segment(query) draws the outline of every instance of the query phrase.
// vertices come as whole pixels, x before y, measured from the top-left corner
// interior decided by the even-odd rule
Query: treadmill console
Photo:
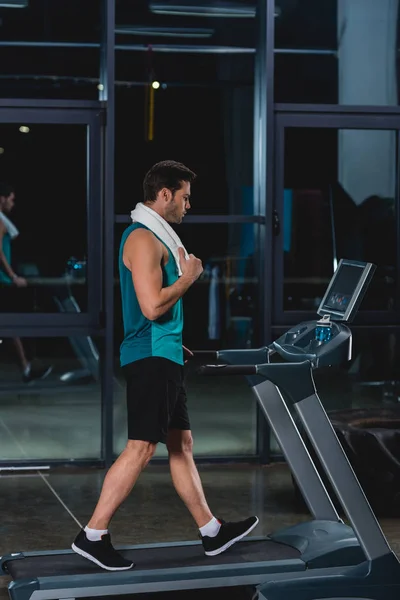
[[[332,322],[325,318],[318,321],[311,321],[302,323],[292,328],[269,346],[270,352],[277,352],[281,357],[290,362],[301,362],[307,360],[311,362],[314,368],[318,367],[344,364],[351,359],[352,343],[352,335],[350,329],[343,324]]]
[[[351,360],[352,344],[352,335],[350,330],[344,323],[351,321],[355,315],[376,268],[372,263],[366,263],[342,259],[339,264],[331,280],[317,312],[323,318],[313,321],[305,322],[292,328],[269,346],[270,353],[278,352],[281,357],[290,362],[298,362],[309,360],[314,367],[323,366],[339,365]]]

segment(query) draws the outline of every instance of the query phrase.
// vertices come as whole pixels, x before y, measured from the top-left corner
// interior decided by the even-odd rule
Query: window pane
[[[185,341],[193,348],[198,349],[214,347],[223,348],[242,347],[255,347],[259,342],[259,308],[258,304],[259,288],[256,249],[256,241],[260,226],[250,224],[226,224],[186,225],[181,228],[181,238],[186,247],[203,261],[204,272],[202,276],[185,296]]]
[[[0,17],[2,28],[2,36],[0,44],[0,75],[2,79],[2,97],[15,98],[25,98],[98,99],[97,87],[100,69],[100,28],[101,0],[85,0],[85,11],[80,0],[54,0],[50,2],[25,1],[25,8],[13,9],[0,6]]]
[[[396,132],[373,130],[343,130],[312,128],[286,128],[285,133],[284,195],[282,200],[283,212],[284,280],[284,310],[315,310],[318,306],[338,260],[345,258],[372,262],[377,265],[377,269],[361,309],[386,310],[394,308],[397,275],[396,252],[397,247],[395,206],[396,186]]]
[[[87,310],[87,287],[86,268],[87,244],[87,125],[7,124],[1,123],[0,128],[0,181],[11,185],[15,191],[15,198],[4,201],[3,213],[18,231],[6,227],[7,234],[2,238],[2,248],[14,273],[26,279],[28,287],[18,287],[12,283],[4,265],[0,265],[0,311],[5,312],[75,312]]]
[[[320,103],[351,105],[367,105],[388,106],[398,104],[397,43],[398,5],[390,0],[327,0],[322,3],[317,0],[303,0],[299,2],[277,3],[279,13],[275,21],[275,102]]]
[[[244,378],[236,376],[228,377],[209,377],[198,375],[196,371],[203,363],[197,359],[187,364],[185,368],[185,382],[187,394],[189,418],[194,440],[194,454],[198,457],[252,455],[256,454],[256,401]],[[116,454],[120,453],[126,445],[127,435],[127,419],[125,381],[120,369],[117,365],[115,376],[120,385],[115,387],[114,398],[114,450]],[[167,453],[165,445],[159,444],[156,451],[156,457],[166,457]]]
[[[232,84],[228,82],[226,86],[208,87],[204,85],[197,87],[193,85],[179,86],[168,84],[156,91],[154,102],[154,139],[150,142],[146,141],[147,134],[143,127],[146,119],[145,104],[145,89],[117,90],[116,101],[116,213],[129,213],[133,206],[143,199],[142,184],[145,173],[156,162],[167,159],[179,160],[195,171],[198,177],[192,187],[191,214],[253,214],[253,89],[251,85]],[[189,106],[198,114],[198,118],[192,119],[188,128],[183,124],[181,133],[177,133],[177,123],[180,123]],[[246,58],[248,69],[253,69],[252,57]],[[241,115],[239,122],[236,114]]]
[[[68,338],[22,338],[18,353],[14,340],[4,338],[0,347],[0,367],[1,373],[0,396],[0,419],[2,426],[0,441],[0,455],[2,460],[42,460],[99,459],[101,450],[101,388],[99,363],[102,349],[99,340],[84,336],[72,336]],[[21,353],[32,366],[28,374],[24,369]]]
[[[255,254],[255,239],[258,234],[258,226],[250,224],[216,224],[198,225],[184,224],[177,230],[187,250],[202,259],[204,268],[203,275],[184,296],[185,325],[184,330],[184,344],[194,351],[222,348],[237,348],[256,347],[261,343],[258,324],[259,308],[257,302],[259,287]],[[251,454],[255,452],[256,418],[255,400],[243,377],[204,377],[197,374],[198,361],[191,361],[186,368],[188,397],[191,420],[196,442],[195,451],[197,455],[205,456]],[[117,365],[116,375],[121,384],[120,389],[115,396],[115,451],[120,452],[126,442],[125,385]],[[120,293],[117,286],[115,313],[116,364],[119,364],[119,345],[123,338]],[[116,243],[119,247],[119,241],[125,225],[116,226]],[[157,454],[162,456],[165,450],[161,445]]]
[[[116,45],[130,45],[131,50],[116,52],[116,150],[115,193],[116,213],[128,213],[134,204],[142,200],[142,180],[148,169],[158,161],[169,159],[183,162],[199,175],[193,189],[191,214],[253,214],[254,210],[251,190],[253,185],[253,157],[254,53],[256,34],[255,6],[246,6],[245,14],[216,18],[212,11],[221,8],[218,2],[209,2],[200,9],[205,15],[185,16],[173,13],[172,3],[164,6],[163,14],[157,12],[156,3],[138,5],[133,21],[131,0],[121,0],[116,6]]]

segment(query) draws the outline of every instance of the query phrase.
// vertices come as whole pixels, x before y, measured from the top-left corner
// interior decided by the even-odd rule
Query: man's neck
[[[160,211],[160,207],[155,204],[157,203],[151,202],[144,202],[143,204],[148,208],[149,208],[155,212],[165,220],[165,213],[164,215],[161,209]]]

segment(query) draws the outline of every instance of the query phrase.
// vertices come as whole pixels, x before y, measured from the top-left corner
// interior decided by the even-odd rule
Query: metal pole
[[[270,342],[271,332],[272,304],[273,297],[272,290],[273,265],[272,256],[273,242],[272,238],[273,232],[274,188],[274,123],[275,119],[274,108],[274,71],[275,59],[274,54],[275,32],[275,0],[264,0],[266,4],[265,27],[265,70],[263,74],[264,87],[265,89],[263,99],[265,103],[265,145],[262,168],[265,175],[265,180],[263,192],[263,200],[265,204],[266,249],[265,256],[264,283],[266,287],[266,307],[264,321],[264,340]]]
[[[103,308],[105,324],[105,344],[102,369],[102,454],[107,468],[113,463],[113,397],[114,363],[114,265],[113,257],[114,253],[114,157],[115,135],[115,19],[115,0],[103,0],[102,5],[103,12],[102,31],[99,99],[104,102],[105,110],[105,117],[103,143],[103,216],[104,222],[103,233],[104,239],[103,252],[104,268],[103,272],[104,282]]]
[[[271,336],[272,291],[272,262],[271,258],[272,238],[273,186],[272,178],[273,170],[273,152],[274,92],[274,44],[275,0],[259,0],[257,8],[257,19],[258,29],[256,58],[255,63],[254,106],[254,213],[265,216],[265,225],[257,226],[257,234],[259,258],[260,312],[260,324],[261,336],[260,345],[268,344]],[[270,461],[270,430],[257,406],[257,449],[261,462],[265,464]]]
[[[207,53],[216,54],[223,53],[246,54],[252,54],[256,52],[256,49],[251,47],[227,46],[203,45],[161,44],[152,44],[152,50],[155,52],[178,53]],[[102,46],[97,43],[87,42],[36,41],[14,41],[0,40],[0,47],[20,47],[51,48],[55,47],[64,48],[98,48]],[[336,58],[338,53],[337,49],[275,48],[273,53],[278,54],[309,55],[315,55],[332,56]],[[114,50],[119,51],[148,52],[148,44],[116,44]]]

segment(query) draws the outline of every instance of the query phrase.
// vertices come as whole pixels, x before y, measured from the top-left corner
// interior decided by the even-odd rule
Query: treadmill
[[[60,376],[60,380],[64,383],[73,383],[86,380],[93,380],[98,383],[100,376],[100,359],[98,350],[91,336],[82,336],[69,336],[69,340],[73,350],[77,358],[81,364],[81,368],[73,371],[65,372]],[[81,313],[80,307],[69,286],[63,288],[53,295],[53,299],[60,312],[67,313]]]
[[[341,260],[318,310],[321,319],[299,324],[267,347],[255,350],[227,350],[214,353],[216,359],[224,364],[205,365],[200,369],[204,375],[242,374],[247,377],[262,411],[274,432],[313,517],[312,521],[284,529],[265,537],[248,537],[217,557],[205,557],[200,541],[118,547],[124,556],[135,559],[136,567],[129,571],[115,573],[103,570],[69,550],[12,553],[0,559],[0,572],[13,578],[8,587],[11,600],[37,600],[135,594],[150,595],[157,592],[156,598],[181,598],[180,590],[193,600],[214,592],[220,598],[237,598],[241,590],[243,597],[261,600],[316,600],[320,598],[358,598],[362,600],[389,600],[400,597],[400,565],[388,544],[353,472],[319,399],[313,380],[313,369],[323,366],[343,364],[351,358],[351,332],[344,323],[353,318],[374,271],[374,264]],[[296,412],[343,506],[352,527],[342,522],[314,464],[292,416],[292,411]],[[283,362],[270,362],[274,355]]]

